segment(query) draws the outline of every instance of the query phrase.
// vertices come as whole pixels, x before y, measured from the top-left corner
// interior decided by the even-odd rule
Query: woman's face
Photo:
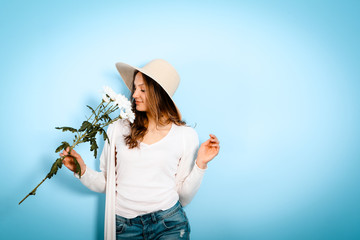
[[[135,77],[134,82],[134,90],[133,97],[135,100],[136,106],[136,110],[139,111],[147,111],[146,92],[146,88],[144,80],[142,73],[138,72]]]

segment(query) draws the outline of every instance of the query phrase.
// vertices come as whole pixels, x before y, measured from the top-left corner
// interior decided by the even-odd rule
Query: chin
[[[137,107],[136,106],[136,110],[142,112],[146,111],[145,110],[145,109]]]

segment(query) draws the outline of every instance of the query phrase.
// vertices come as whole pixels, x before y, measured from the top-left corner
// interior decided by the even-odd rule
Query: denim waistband
[[[174,206],[169,209],[165,210],[161,210],[146,214],[138,216],[134,218],[129,219],[118,215],[116,215],[116,220],[119,221],[126,223],[130,225],[136,224],[146,224],[150,222],[150,221],[155,222],[159,221],[172,215],[178,211],[182,206],[178,200],[177,202]]]

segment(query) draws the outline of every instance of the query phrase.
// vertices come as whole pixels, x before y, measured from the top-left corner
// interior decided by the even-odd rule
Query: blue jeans
[[[174,206],[167,210],[161,210],[154,212],[138,216],[134,218],[129,219],[116,215],[116,240],[125,239],[137,240],[140,239],[149,240],[147,239],[156,240],[168,240],[189,239],[190,231],[190,227],[188,219],[185,212],[182,207],[179,200]]]

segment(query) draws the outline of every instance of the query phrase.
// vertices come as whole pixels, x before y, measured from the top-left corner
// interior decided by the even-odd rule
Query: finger
[[[63,150],[62,155],[65,156],[69,154],[66,150]]]
[[[219,140],[211,139],[210,142],[212,144],[220,144]]]
[[[218,145],[212,145],[209,147],[217,149],[217,148],[221,147]]]
[[[219,152],[220,147],[218,146],[214,146],[216,147],[212,147],[211,149],[213,153],[217,155]]]
[[[209,134],[209,136],[213,139],[217,140],[218,142],[218,138],[213,134]]]
[[[76,154],[75,150],[69,148],[71,147],[68,147],[67,146],[66,151],[69,155],[71,154],[72,156],[74,151]]]
[[[68,156],[64,158],[63,161],[64,162],[69,163],[73,161],[73,158],[72,157],[68,157]]]
[[[69,155],[70,153],[70,149],[68,146],[67,148],[63,150],[63,154],[65,155]]]
[[[80,156],[73,148],[71,151],[71,154],[69,155],[76,157],[76,158]]]
[[[210,138],[210,142],[213,143],[219,143],[219,140],[215,138]]]
[[[211,139],[209,140],[213,143],[218,143],[220,142],[216,139]]]
[[[65,160],[63,160],[63,164],[69,169],[72,171],[74,171],[75,167],[75,164],[73,162]]]

